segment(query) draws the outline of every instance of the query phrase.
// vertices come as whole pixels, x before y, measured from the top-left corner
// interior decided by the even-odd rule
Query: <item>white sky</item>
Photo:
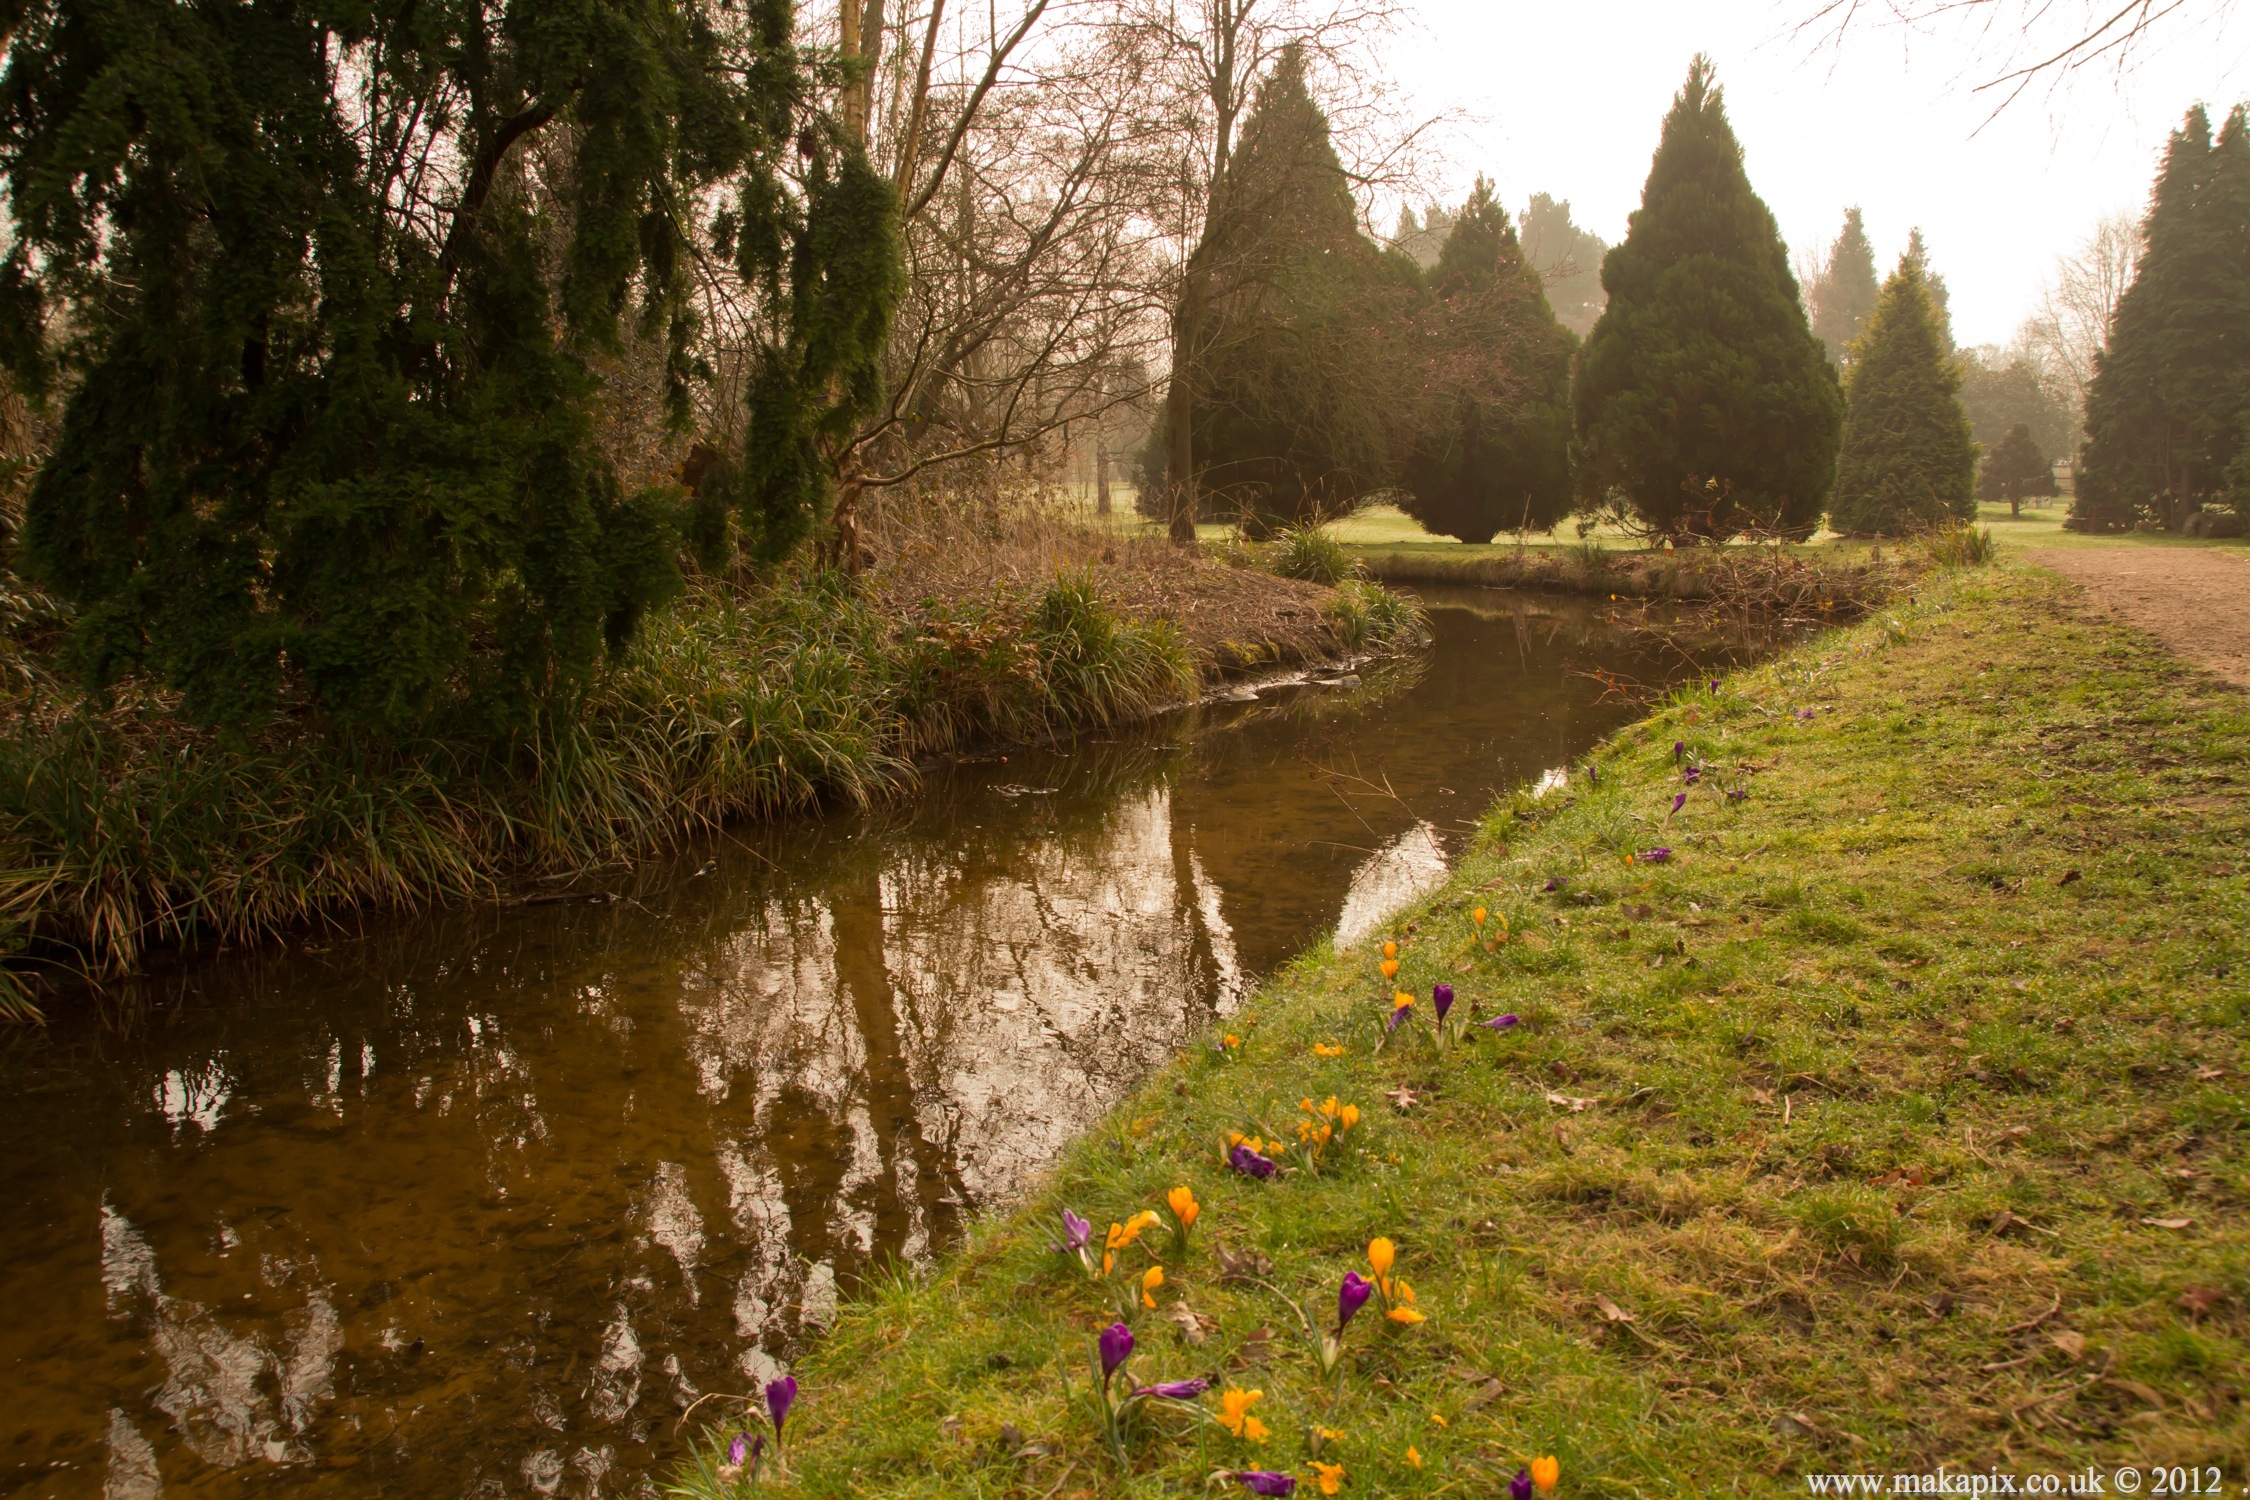
[[[2122,72],[2105,66],[2027,93],[1987,126],[1993,96],[1971,90],[2003,69],[2008,53],[1957,28],[1912,35],[1881,17],[1860,23],[1838,47],[1791,33],[1816,0],[1582,0],[1526,5],[1494,0],[1418,0],[1414,21],[1388,45],[1385,71],[1422,116],[1450,110],[1464,117],[1440,140],[1442,196],[1457,201],[1477,170],[1494,178],[1513,213],[1536,190],[1571,200],[1574,219],[1615,244],[1639,199],[1662,116],[1697,50],[1712,54],[1753,185],[1774,211],[1794,255],[1832,242],[1846,206],[1860,204],[1884,273],[1917,223],[1947,284],[1959,343],[2004,343],[2032,308],[2057,254],[2074,251],[2104,212],[2141,213],[2167,133],[2198,99],[2222,110],[2250,93],[2250,14],[2229,15],[2226,0],[2191,0],[2191,8],[2218,18],[2172,24]],[[1395,200],[1375,214],[1385,231],[1397,217]]]

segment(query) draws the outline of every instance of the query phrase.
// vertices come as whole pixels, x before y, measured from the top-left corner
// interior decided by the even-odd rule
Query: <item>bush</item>
[[[1357,566],[1330,533],[1315,523],[1287,527],[1275,538],[1270,555],[1270,570],[1281,576],[1333,586],[1339,585],[1357,575]]]
[[[1428,624],[1418,603],[1371,580],[1349,579],[1339,586],[1336,597],[1329,602],[1324,612],[1341,641],[1349,648],[1403,646],[1425,638]]]
[[[1924,539],[1923,546],[1932,564],[1944,570],[1988,565],[1995,559],[1996,551],[1990,529],[1956,526],[1932,532]]]

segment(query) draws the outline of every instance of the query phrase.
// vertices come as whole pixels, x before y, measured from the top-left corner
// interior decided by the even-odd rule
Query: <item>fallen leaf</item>
[[[1599,1101],[1592,1098],[1582,1098],[1551,1091],[1545,1094],[1546,1102],[1566,1109],[1573,1113],[1584,1111]]]
[[[1927,1298],[1924,1304],[1933,1317],[1941,1318],[1950,1314],[1955,1305],[1955,1298],[1948,1292],[1940,1291]]]
[[[1631,1323],[1636,1321],[1635,1315],[1626,1312],[1620,1308],[1605,1294],[1597,1293],[1594,1298],[1595,1304],[1605,1320],[1612,1323]]]
[[[1808,1416],[1802,1413],[1784,1413],[1773,1417],[1772,1426],[1782,1437],[1803,1438],[1816,1436],[1820,1429]]]
[[[2066,886],[2077,881],[2082,877],[2077,869],[2069,869],[2058,879],[2057,886]]]
[[[1176,1324],[1183,1339],[1192,1346],[1200,1346],[1210,1332],[1215,1331],[1218,1325],[1216,1318],[1195,1312],[1183,1302],[1173,1304],[1163,1313],[1164,1318]]]
[[[1272,1358],[1275,1351],[1275,1339],[1271,1328],[1260,1328],[1247,1336],[1231,1361],[1232,1367],[1238,1369],[1264,1364]]]
[[[1490,1378],[1477,1390],[1468,1396],[1462,1403],[1464,1411],[1473,1412],[1479,1410],[1500,1397],[1504,1392],[1503,1383],[1496,1378]]]
[[[1762,1105],[1770,1105],[1774,1103],[1774,1096],[1771,1091],[1763,1089],[1754,1089],[1750,1092],[1755,1103]]]
[[[1271,1259],[1255,1249],[1237,1253],[1231,1250],[1222,1242],[1214,1241],[1214,1255],[1220,1265],[1222,1281],[1236,1281],[1254,1278],[1262,1279],[1270,1275],[1272,1268]]]
[[[1394,1107],[1402,1113],[1410,1110],[1420,1102],[1419,1098],[1411,1088],[1403,1084],[1385,1092],[1386,1096],[1391,1099]]]
[[[2226,1293],[2220,1289],[2203,1286],[2190,1286],[2183,1291],[2177,1300],[2177,1305],[2195,1319],[2208,1314],[2226,1299]]]
[[[2085,1350],[2085,1339],[2083,1334],[2073,1330],[2063,1329],[2049,1334],[2049,1342],[2073,1362],[2082,1358]]]
[[[1454,972],[1462,974],[1468,974],[1473,972],[1473,961],[1464,960],[1455,965]]]
[[[2205,1065],[2197,1068],[2194,1075],[2197,1079],[2204,1081],[2211,1081],[2226,1077],[2225,1070],[2214,1066]]]
[[[2103,1382],[2132,1395],[2153,1407],[2162,1408],[2167,1404],[2159,1392],[2145,1384],[2128,1378],[2111,1376]]]
[[[2144,1217],[2139,1220],[2141,1225],[2171,1230],[2184,1230],[2192,1227],[2194,1220],[2186,1217],[2172,1218]]]

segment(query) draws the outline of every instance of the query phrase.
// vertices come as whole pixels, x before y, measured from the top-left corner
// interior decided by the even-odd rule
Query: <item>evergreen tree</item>
[[[1996,448],[2016,425],[2026,425],[2037,448],[2044,454],[2065,454],[2072,445],[2075,426],[2066,388],[2025,357],[2006,357],[1998,350],[1987,346],[1962,352],[1958,358],[1962,379],[1960,398],[1971,424],[1972,436],[1985,449]]]
[[[2020,423],[2011,428],[1985,460],[1977,482],[1977,499],[1994,501],[2005,500],[2011,505],[2011,515],[2020,516],[2023,499],[2054,496],[2059,493],[2051,462],[2040,449],[2028,424]]]
[[[676,581],[672,503],[664,492],[626,494],[593,438],[591,355],[616,347],[626,314],[669,344],[673,411],[683,421],[694,315],[690,205],[732,194],[730,249],[773,298],[781,334],[761,398],[791,451],[762,472],[795,505],[810,491],[806,442],[866,396],[897,272],[884,184],[798,110],[815,78],[795,53],[788,0],[756,0],[733,12],[667,0],[379,0],[359,6],[40,0],[17,8],[0,90],[0,155],[13,231],[0,273],[0,358],[17,381],[61,398],[60,436],[30,495],[21,553],[29,571],[79,606],[72,649],[94,685],[140,672],[181,691],[191,716],[246,724],[299,692],[338,726],[402,732],[443,713],[516,729],[577,685]]]
[[[1217,513],[1242,517],[1258,531],[1318,514],[1339,514],[1390,480],[1417,394],[1402,333],[1423,294],[1420,273],[1404,252],[1383,252],[1361,233],[1349,183],[1331,143],[1328,122],[1307,88],[1302,52],[1292,45],[1261,85],[1198,253],[1215,287],[1194,355],[1191,414],[1198,490]]]
[[[1849,364],[1851,343],[1858,338],[1880,295],[1873,250],[1865,232],[1861,208],[1847,208],[1844,224],[1823,265],[1808,288],[1812,331],[1822,341],[1831,362],[1841,367]]]
[[[1843,402],[1835,375],[1811,333],[1772,213],[1751,188],[1707,58],[1698,56],[1666,119],[1644,193],[1624,241],[1605,258],[1602,279],[1610,300],[1581,357],[1576,389],[1577,466],[1582,495],[1595,502],[1619,498],[1642,527],[1680,538],[1725,537],[1752,526],[1801,535],[1816,527],[1832,483]]]
[[[1926,245],[1919,227],[1911,228],[1905,255],[1920,267],[1931,306],[1935,325],[1943,348],[1948,354],[1955,348],[1950,317],[1949,291],[1943,278],[1932,270]]]
[[[1952,520],[1974,519],[1975,447],[1957,393],[1960,377],[1945,347],[1922,260],[1909,252],[1887,283],[1860,339],[1848,384],[1848,412],[1837,462],[1830,523],[1837,531],[1854,535],[1897,535]]]
[[[1490,184],[1481,179],[1457,219],[1434,272],[1433,344],[1443,350],[1435,383],[1446,389],[1431,430],[1420,436],[1407,463],[1400,507],[1428,531],[1474,543],[1487,543],[1503,529],[1550,530],[1573,505],[1569,466],[1569,372],[1576,341],[1557,321]]]
[[[2144,251],[2116,312],[2085,401],[2087,441],[2079,468],[2072,523],[2096,530],[2124,528],[2145,510],[2175,528],[2200,506],[2227,493],[2250,401],[2250,247],[2250,120],[2238,106],[2213,142],[2207,114],[2197,106],[2171,137],[2143,227]]]
[[[1522,218],[1520,239],[1526,259],[1542,278],[1546,295],[1558,321],[1581,340],[1589,335],[1606,302],[1601,283],[1601,269],[1608,247],[1601,238],[1572,222],[1569,200],[1557,200],[1545,193],[1533,194]]]

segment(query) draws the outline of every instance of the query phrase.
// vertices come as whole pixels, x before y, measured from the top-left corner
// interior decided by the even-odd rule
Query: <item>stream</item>
[[[378,920],[253,951],[194,955],[91,1003],[63,1000],[46,1031],[0,1037],[0,1153],[9,1313],[0,1326],[9,1414],[0,1424],[0,1496],[651,1496],[681,1444],[676,1419],[701,1392],[741,1391],[779,1371],[869,1271],[939,1252],[980,1206],[1005,1200],[1157,1065],[1233,1010],[1259,979],[1332,930],[1348,944],[1439,879],[1495,796],[1573,760],[1638,711],[1588,673],[1652,685],[1752,657],[1765,642],[1701,633],[1690,657],[1629,627],[1623,604],[1424,588],[1436,643],[1426,659],[1368,667],[1356,685],[1287,684],[1106,735],[935,768],[914,800],[883,812],[743,830],[601,881],[566,901]]]

